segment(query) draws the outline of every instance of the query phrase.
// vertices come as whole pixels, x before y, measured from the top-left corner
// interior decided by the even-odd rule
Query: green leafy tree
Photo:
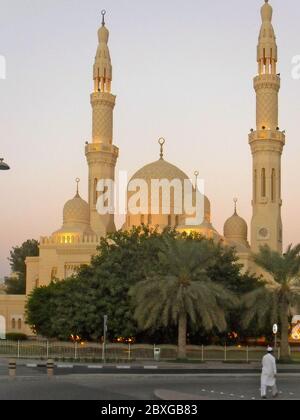
[[[26,313],[26,321],[31,327],[34,333],[36,333],[42,336],[51,338],[56,336],[55,326],[53,324],[53,320],[56,315],[55,311],[56,307],[56,297],[61,286],[60,284],[52,282],[50,285],[36,288],[32,291],[27,301],[25,313]]]
[[[103,316],[108,314],[108,336],[111,340],[121,336],[126,337],[134,336],[138,342],[159,343],[176,343],[178,336],[177,326],[173,325],[167,327],[159,325],[155,329],[143,330],[139,329],[134,315],[135,307],[129,292],[132,286],[155,276],[167,276],[169,268],[167,264],[162,264],[160,254],[165,240],[186,239],[195,243],[205,242],[214,255],[212,262],[207,268],[207,277],[214,283],[221,284],[234,293],[252,290],[247,288],[250,284],[249,276],[241,274],[239,265],[234,250],[214,243],[196,234],[190,235],[182,234],[169,230],[159,233],[144,226],[128,232],[119,231],[110,235],[106,238],[102,239],[96,255],[89,266],[82,267],[75,276],[64,281],[57,282],[45,288],[35,290],[29,298],[27,306],[27,317],[29,324],[33,325],[38,334],[67,340],[71,334],[77,334],[83,338],[97,340],[103,335]],[[241,314],[239,309],[231,309],[225,312],[228,329],[225,333],[219,333],[217,329],[206,331],[200,323],[192,323],[188,317],[189,342],[197,344],[211,343],[215,336],[219,340],[226,340],[228,331],[235,331],[242,335],[240,323]]]
[[[261,247],[260,252],[253,257],[255,263],[267,273],[260,281],[260,287],[244,296],[245,309],[244,320],[244,325],[247,326],[254,318],[260,326],[268,321],[271,329],[272,324],[276,323],[280,324],[281,332],[281,359],[290,359],[289,348],[289,338],[290,318],[292,315],[292,310],[300,307],[300,245],[293,247],[290,245],[284,255],[271,250],[269,246]]]
[[[219,332],[227,329],[226,310],[237,304],[234,294],[229,291],[219,283],[212,281],[208,275],[208,268],[214,264],[216,251],[213,242],[205,239],[196,241],[191,238],[169,238],[164,240],[158,256],[161,274],[149,275],[147,279],[138,283],[131,289],[130,293],[136,305],[135,317],[141,329],[155,329],[160,326],[167,327],[174,325],[178,327],[178,359],[186,359],[187,326],[189,320],[196,325],[201,325],[205,330],[210,331],[216,328]]]
[[[27,306],[27,318],[30,325],[34,325],[38,333],[44,335],[48,330],[47,337],[69,338],[70,334],[77,334],[86,339],[97,339],[103,335],[103,316],[108,314],[108,334],[109,338],[137,336],[137,326],[133,316],[128,292],[131,286],[137,282],[146,278],[146,274],[150,270],[154,270],[158,263],[158,253],[161,237],[165,235],[173,235],[172,231],[160,234],[145,227],[141,227],[128,232],[116,232],[102,239],[97,254],[92,260],[91,265],[82,267],[73,278],[56,283],[57,290],[50,287],[50,294],[55,294],[49,301],[55,301],[55,310],[49,309],[49,316],[52,328],[44,328],[44,322],[42,317],[37,320],[33,311],[32,301],[36,301],[38,296],[34,291],[29,298]]]
[[[9,259],[11,270],[14,274],[13,276],[5,278],[6,293],[13,295],[20,295],[25,294],[26,290],[26,266],[25,261],[27,257],[34,257],[39,255],[39,242],[35,240],[28,240],[21,245],[22,246],[15,247],[10,251],[10,255]]]

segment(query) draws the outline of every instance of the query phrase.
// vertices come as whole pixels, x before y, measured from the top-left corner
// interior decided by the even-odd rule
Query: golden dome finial
[[[160,159],[163,159],[164,155],[164,146],[166,142],[166,140],[165,139],[161,137],[162,138],[159,138],[158,142],[160,146]]]
[[[197,189],[198,183],[198,178],[200,173],[198,172],[200,171],[196,171],[194,172],[195,180],[195,189]]]
[[[104,8],[101,12],[102,18],[102,26],[105,26],[105,17],[106,13],[107,13],[105,9]]]
[[[238,198],[235,197],[233,200],[234,202],[234,214],[237,214],[237,208]]]
[[[77,186],[76,191],[76,196],[79,197],[79,188],[80,178],[76,178],[75,183],[76,181]]]

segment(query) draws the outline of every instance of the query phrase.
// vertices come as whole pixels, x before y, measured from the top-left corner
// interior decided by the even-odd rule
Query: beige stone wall
[[[51,239],[42,238],[40,248],[40,256],[35,258],[27,258],[26,261],[27,270],[26,285],[26,290],[27,296],[35,287],[46,286],[53,280],[56,279],[62,280],[72,275],[79,267],[90,263],[92,255],[96,253],[97,246],[99,242],[96,238],[85,238],[91,242],[83,242],[85,239],[78,243],[60,244],[51,242]]]
[[[29,335],[33,335],[31,330],[25,323],[25,310],[26,296],[0,295],[0,316],[4,317],[6,321],[6,333],[23,333]]]
[[[28,257],[26,260],[26,294],[29,295],[33,289],[39,286],[39,257]]]

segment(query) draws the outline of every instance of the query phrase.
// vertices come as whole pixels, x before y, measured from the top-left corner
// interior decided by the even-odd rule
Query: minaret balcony
[[[265,129],[263,130],[264,129],[260,130],[254,131],[249,134],[249,140],[250,142],[258,140],[272,140],[280,142],[284,144],[285,144],[285,134],[282,132],[278,130]]]
[[[282,153],[283,148],[285,144],[285,133],[278,130],[264,129],[266,130],[262,130],[254,131],[249,134],[249,143],[251,146],[253,153],[257,151],[267,150]]]
[[[115,166],[119,155],[119,150],[117,146],[107,144],[99,143],[92,143],[86,145],[85,150],[85,154],[89,165],[92,164],[107,164],[113,167]]]
[[[107,153],[118,156],[119,152],[119,150],[117,146],[101,143],[90,143],[86,145],[85,150],[86,154],[93,153],[98,153],[100,152]]]
[[[254,87],[256,92],[261,89],[273,89],[279,92],[281,83],[281,80],[279,76],[274,74],[263,74],[256,76],[254,79]]]

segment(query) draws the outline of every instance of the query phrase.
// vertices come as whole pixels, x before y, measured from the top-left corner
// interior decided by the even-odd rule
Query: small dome
[[[238,242],[246,242],[247,244],[248,231],[248,227],[246,221],[238,215],[236,209],[235,210],[234,215],[228,219],[225,223],[224,228],[224,236],[226,239]]]
[[[89,224],[90,220],[90,216],[89,207],[88,203],[81,198],[77,192],[75,197],[67,202],[64,207],[63,214],[63,221],[64,225],[71,224],[75,225],[79,223],[82,224]]]
[[[268,2],[268,0],[265,0],[265,4],[262,6],[261,10],[261,14],[263,22],[266,21],[267,21],[271,22],[272,20],[273,10],[271,6]]]

